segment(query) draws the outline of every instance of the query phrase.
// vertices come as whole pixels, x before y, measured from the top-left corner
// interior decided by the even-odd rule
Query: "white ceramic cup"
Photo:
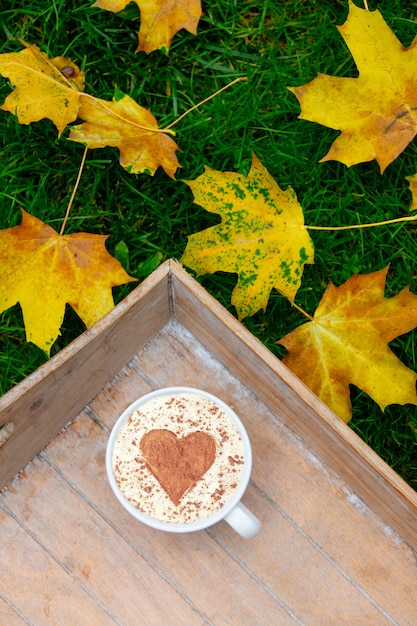
[[[201,530],[213,525],[221,520],[225,520],[228,524],[244,538],[252,538],[259,532],[261,525],[259,521],[253,514],[241,501],[243,495],[249,482],[252,466],[252,452],[249,438],[245,428],[235,412],[225,403],[215,396],[205,391],[189,387],[169,387],[156,390],[141,397],[133,403],[124,411],[115,424],[109,437],[106,453],[106,467],[110,485],[116,497],[123,506],[134,518],[147,525],[156,529],[171,532],[183,533]],[[206,518],[188,524],[162,522],[147,515],[138,510],[123,494],[119,488],[113,473],[113,452],[114,444],[121,426],[131,413],[155,397],[166,396],[179,393],[193,393],[210,400],[224,410],[234,423],[239,432],[244,446],[245,458],[242,476],[239,484],[231,496],[218,511]]]

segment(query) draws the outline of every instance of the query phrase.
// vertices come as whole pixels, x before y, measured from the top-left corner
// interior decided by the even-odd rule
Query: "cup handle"
[[[227,523],[237,532],[243,537],[249,539],[255,536],[261,530],[261,523],[251,511],[240,501],[224,518]]]

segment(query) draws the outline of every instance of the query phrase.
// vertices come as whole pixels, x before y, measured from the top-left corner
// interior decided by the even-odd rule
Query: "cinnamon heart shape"
[[[179,439],[172,431],[165,429],[154,429],[145,434],[142,438],[140,444],[140,450],[149,469],[158,481],[173,503],[177,506],[185,492],[194,486],[204,475],[212,465],[216,457],[216,442],[212,436],[199,430]]]

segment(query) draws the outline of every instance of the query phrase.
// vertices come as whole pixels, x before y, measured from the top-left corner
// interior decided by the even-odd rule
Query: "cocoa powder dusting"
[[[207,433],[197,431],[179,439],[173,432],[167,429],[156,429],[150,431],[143,436],[140,443],[140,449],[149,469],[173,502],[177,506],[185,492],[192,488],[204,475],[214,462],[216,457],[216,444],[212,436]]]

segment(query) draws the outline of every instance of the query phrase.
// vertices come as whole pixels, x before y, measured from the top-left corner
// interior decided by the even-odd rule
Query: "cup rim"
[[[198,388],[186,386],[172,386],[157,389],[140,396],[124,410],[115,423],[110,433],[106,448],[106,467],[108,479],[113,492],[116,497],[125,509],[137,520],[153,528],[169,532],[183,533],[196,531],[204,529],[225,518],[228,514],[240,501],[249,483],[252,467],[252,453],[250,441],[246,429],[241,420],[232,408],[222,400],[213,394]],[[150,400],[156,397],[181,393],[190,393],[209,399],[225,411],[234,422],[242,439],[245,451],[245,460],[242,477],[238,486],[223,506],[209,517],[189,523],[164,522],[156,519],[140,511],[124,496],[119,487],[114,476],[112,462],[114,444],[119,430],[122,425],[132,412]]]

